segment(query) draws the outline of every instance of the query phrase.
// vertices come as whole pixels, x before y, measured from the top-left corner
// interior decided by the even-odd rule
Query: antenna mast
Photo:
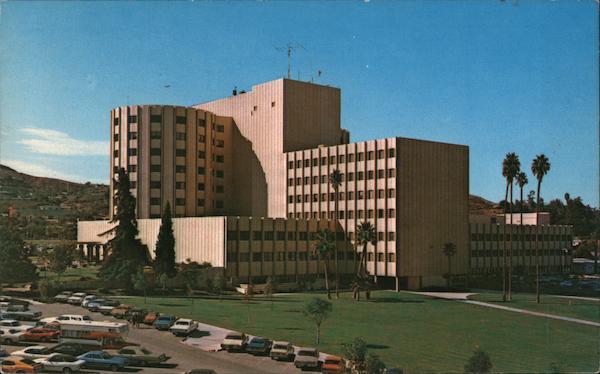
[[[289,42],[286,46],[282,47],[274,47],[276,50],[281,51],[286,51],[287,53],[288,62],[287,77],[289,79],[291,79],[291,59],[293,50],[302,49],[306,50],[301,44],[294,42],[295,43]]]

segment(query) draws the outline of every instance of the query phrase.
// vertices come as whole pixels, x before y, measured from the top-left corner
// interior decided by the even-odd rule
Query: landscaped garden
[[[478,345],[489,354],[494,366],[492,371],[515,372],[549,372],[558,368],[565,372],[598,370],[598,349],[600,329],[568,322],[524,315],[451,301],[439,300],[417,295],[387,291],[376,291],[370,301],[354,302],[350,293],[342,293],[340,300],[333,300],[333,312],[322,326],[320,351],[341,354],[343,345],[358,336],[366,340],[371,351],[379,355],[388,366],[400,367],[410,372],[462,372],[464,365]],[[315,327],[302,313],[305,303],[311,298],[317,296],[325,298],[323,294],[286,294],[274,296],[272,303],[267,296],[255,296],[249,301],[242,297],[210,298],[195,298],[192,304],[189,298],[159,297],[148,298],[146,304],[143,297],[128,297],[123,302],[162,312],[193,318],[202,322],[275,339],[290,340],[293,344],[315,346]],[[519,300],[509,306],[521,307]]]

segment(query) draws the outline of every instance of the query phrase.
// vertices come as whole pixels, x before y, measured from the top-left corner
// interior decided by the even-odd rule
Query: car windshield
[[[189,325],[189,322],[187,321],[179,321],[175,324],[178,325]]]
[[[171,319],[171,317],[169,316],[161,316],[163,317],[159,317],[158,320],[161,321],[170,321]]]
[[[20,324],[19,322],[15,321],[10,321],[6,322],[3,322],[2,325],[7,326],[19,326]]]
[[[283,345],[277,344],[273,346],[273,349],[276,349],[287,350],[288,346],[287,345]]]
[[[325,359],[325,364],[339,365],[341,362],[339,360],[335,359],[327,359],[326,361]]]
[[[230,334],[226,336],[226,339],[237,340],[242,340],[242,336],[238,334]]]
[[[22,360],[21,358],[21,362],[26,364],[29,365],[33,365],[36,363],[32,360],[27,358],[23,358]]]
[[[253,345],[254,344],[258,344],[260,345],[265,344],[265,340],[264,339],[260,339],[256,338],[252,340]]]
[[[87,316],[83,316],[83,320],[86,321],[91,321],[92,319],[92,318],[86,315]]]
[[[149,355],[153,353],[148,350],[144,348],[142,348],[141,351],[143,353],[147,355]]]
[[[298,353],[298,355],[305,356],[317,357],[317,353],[316,351],[306,350],[300,350]]]

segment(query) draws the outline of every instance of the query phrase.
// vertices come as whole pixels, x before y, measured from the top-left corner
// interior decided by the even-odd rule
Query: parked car
[[[41,364],[44,372],[61,372],[67,374],[80,371],[85,361],[76,358],[72,356],[58,353],[54,353],[46,358],[35,359],[34,362]]]
[[[331,356],[326,356],[326,357],[321,367],[321,372],[324,374],[338,374],[345,373],[345,367],[344,362],[342,358],[338,356]]]
[[[118,350],[106,350],[106,352],[114,356],[117,356],[125,358],[128,365],[139,366],[148,366],[157,365],[166,361],[170,358],[164,354],[157,355],[153,353],[145,348],[138,346],[128,346],[122,348]]]
[[[30,346],[21,350],[15,351],[11,354],[14,356],[18,356],[26,358],[33,360],[40,358],[47,358],[51,353],[48,347],[42,346]]]
[[[243,351],[247,345],[248,337],[243,333],[228,333],[221,344],[221,348],[229,352],[236,351]]]
[[[284,341],[274,341],[270,351],[270,355],[271,359],[278,360],[284,360],[286,361],[293,360],[294,356],[294,349],[291,343]]]
[[[10,354],[4,349],[0,348],[0,358],[8,357]]]
[[[217,372],[212,369],[192,369],[187,371],[183,374],[217,374]]]
[[[76,357],[85,353],[89,352],[89,351],[98,349],[98,346],[88,346],[77,343],[68,342],[64,343],[61,343],[48,349],[52,353],[59,353]]]
[[[10,356],[5,358],[1,359],[0,364],[0,368],[1,372],[6,373],[21,373],[25,374],[42,372],[43,367],[40,363],[36,363],[32,360],[21,357],[15,356]]]
[[[265,338],[259,337],[252,337],[249,341],[245,348],[246,352],[259,355],[268,355],[272,344],[271,340]]]
[[[90,316],[86,315],[66,314],[64,314],[57,317],[51,317],[45,318],[40,320],[40,322],[45,323],[57,322],[70,321],[92,321],[92,318]]]
[[[58,339],[60,332],[59,330],[48,329],[46,328],[34,327],[24,332],[22,336],[22,340],[28,341],[43,342],[47,342]]]
[[[111,315],[113,310],[117,307],[120,306],[120,302],[115,300],[107,300],[100,306],[99,307],[97,311],[104,315]]]
[[[28,330],[33,327],[32,326],[23,324],[20,322],[16,320],[10,319],[3,319],[5,320],[0,320],[0,329],[10,329],[19,331],[23,331],[23,332]]]
[[[12,329],[13,328],[2,328],[4,329],[0,329],[0,342],[10,345],[18,344],[19,342],[23,340],[23,337],[24,331]]]
[[[308,369],[315,369],[319,367],[319,355],[318,351],[314,348],[299,348],[295,356],[294,363],[295,366],[303,370]]]
[[[176,336],[188,336],[192,332],[197,329],[198,325],[196,322],[190,319],[179,318],[168,330]]]
[[[25,311],[0,311],[0,319],[9,319],[25,321],[39,321],[43,314],[39,311],[27,310]]]
[[[118,305],[120,306],[115,306],[111,311],[110,313],[113,317],[118,318],[125,318],[129,312],[132,308],[131,306],[123,305]],[[102,309],[104,306],[100,308],[103,315]]]
[[[156,312],[148,312],[145,316],[143,322],[144,324],[152,326],[156,320],[160,317],[160,313]]]
[[[86,307],[90,312],[98,312],[100,307],[106,302],[107,302],[107,300],[102,298],[99,298],[89,301]]]
[[[67,299],[67,303],[73,305],[81,305],[81,304],[83,300],[87,295],[86,293],[75,293]]]
[[[69,291],[63,291],[54,297],[53,300],[56,302],[62,303],[66,303],[69,297],[73,296],[73,292]]]
[[[88,295],[84,297],[81,303],[81,305],[82,307],[87,308],[88,304],[92,301],[97,299],[99,298],[95,295]]]
[[[116,371],[125,367],[126,361],[123,357],[112,356],[104,351],[91,351],[77,357],[84,361],[83,367],[87,368],[108,369],[112,371]]]
[[[153,324],[154,328],[158,330],[164,331],[165,330],[169,330],[172,325],[174,324],[177,319],[175,316],[169,315],[162,315],[157,318]]]

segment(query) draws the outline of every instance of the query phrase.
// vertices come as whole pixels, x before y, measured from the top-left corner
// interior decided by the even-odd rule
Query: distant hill
[[[108,185],[87,183],[83,184],[50,178],[31,176],[0,164],[0,216],[7,217],[10,210],[22,233],[24,239],[74,239],[76,234],[76,219],[104,219],[108,212]]]
[[[490,201],[478,196],[474,195],[469,195],[469,208],[470,214],[476,214],[481,215],[494,216],[497,214],[502,214],[503,211],[499,204]]]

